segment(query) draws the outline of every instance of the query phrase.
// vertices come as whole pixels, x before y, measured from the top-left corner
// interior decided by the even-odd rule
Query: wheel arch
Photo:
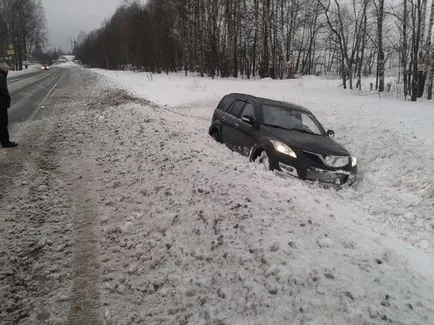
[[[252,146],[250,156],[250,161],[255,161],[258,156],[260,155],[263,150],[265,150],[268,152],[269,152],[271,143],[268,138],[264,138],[262,139],[261,139],[256,143]]]
[[[218,134],[219,143],[220,142],[222,142],[222,136],[221,127],[221,123],[219,123],[217,122],[210,126],[208,134],[211,136],[213,135],[213,132],[217,132]]]
[[[262,146],[259,145],[254,147],[251,150],[250,157],[250,161],[254,161],[259,157],[261,153],[264,149]]]

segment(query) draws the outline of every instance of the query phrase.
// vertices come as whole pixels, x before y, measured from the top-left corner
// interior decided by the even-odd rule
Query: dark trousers
[[[10,142],[9,138],[8,127],[8,114],[7,109],[0,108],[0,142],[2,145],[6,144]]]

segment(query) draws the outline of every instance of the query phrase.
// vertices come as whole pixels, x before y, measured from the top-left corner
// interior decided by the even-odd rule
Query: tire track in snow
[[[160,108],[173,114],[175,114],[181,116],[185,118],[193,118],[198,120],[205,121],[210,123],[211,122],[211,118],[204,117],[191,114],[180,111],[178,111],[173,108],[169,108],[165,106],[160,106]]]
[[[95,229],[95,225],[97,214],[97,208],[94,202],[96,202],[90,191],[86,190],[85,177],[79,176],[79,179],[75,180],[72,192],[74,223],[74,257],[73,261],[74,269],[74,274],[70,315],[67,324],[78,325],[90,324],[95,325],[102,324],[102,316],[100,310],[100,294],[97,286],[99,265],[98,260],[98,251],[99,241]]]

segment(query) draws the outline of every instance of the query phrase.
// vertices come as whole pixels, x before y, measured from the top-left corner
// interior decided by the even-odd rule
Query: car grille
[[[319,163],[329,167],[338,168],[344,167],[350,163],[350,157],[348,156],[342,156],[324,155],[312,152],[307,151],[303,151],[303,154],[308,158]]]
[[[318,163],[322,164],[322,160],[320,158],[317,154],[305,151],[303,151],[304,155],[311,160],[316,161]]]

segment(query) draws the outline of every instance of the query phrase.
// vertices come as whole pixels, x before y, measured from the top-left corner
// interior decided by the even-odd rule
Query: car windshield
[[[317,135],[323,135],[323,130],[321,126],[317,120],[310,114],[298,110],[276,105],[262,104],[263,124],[269,126],[291,130],[296,130]]]

